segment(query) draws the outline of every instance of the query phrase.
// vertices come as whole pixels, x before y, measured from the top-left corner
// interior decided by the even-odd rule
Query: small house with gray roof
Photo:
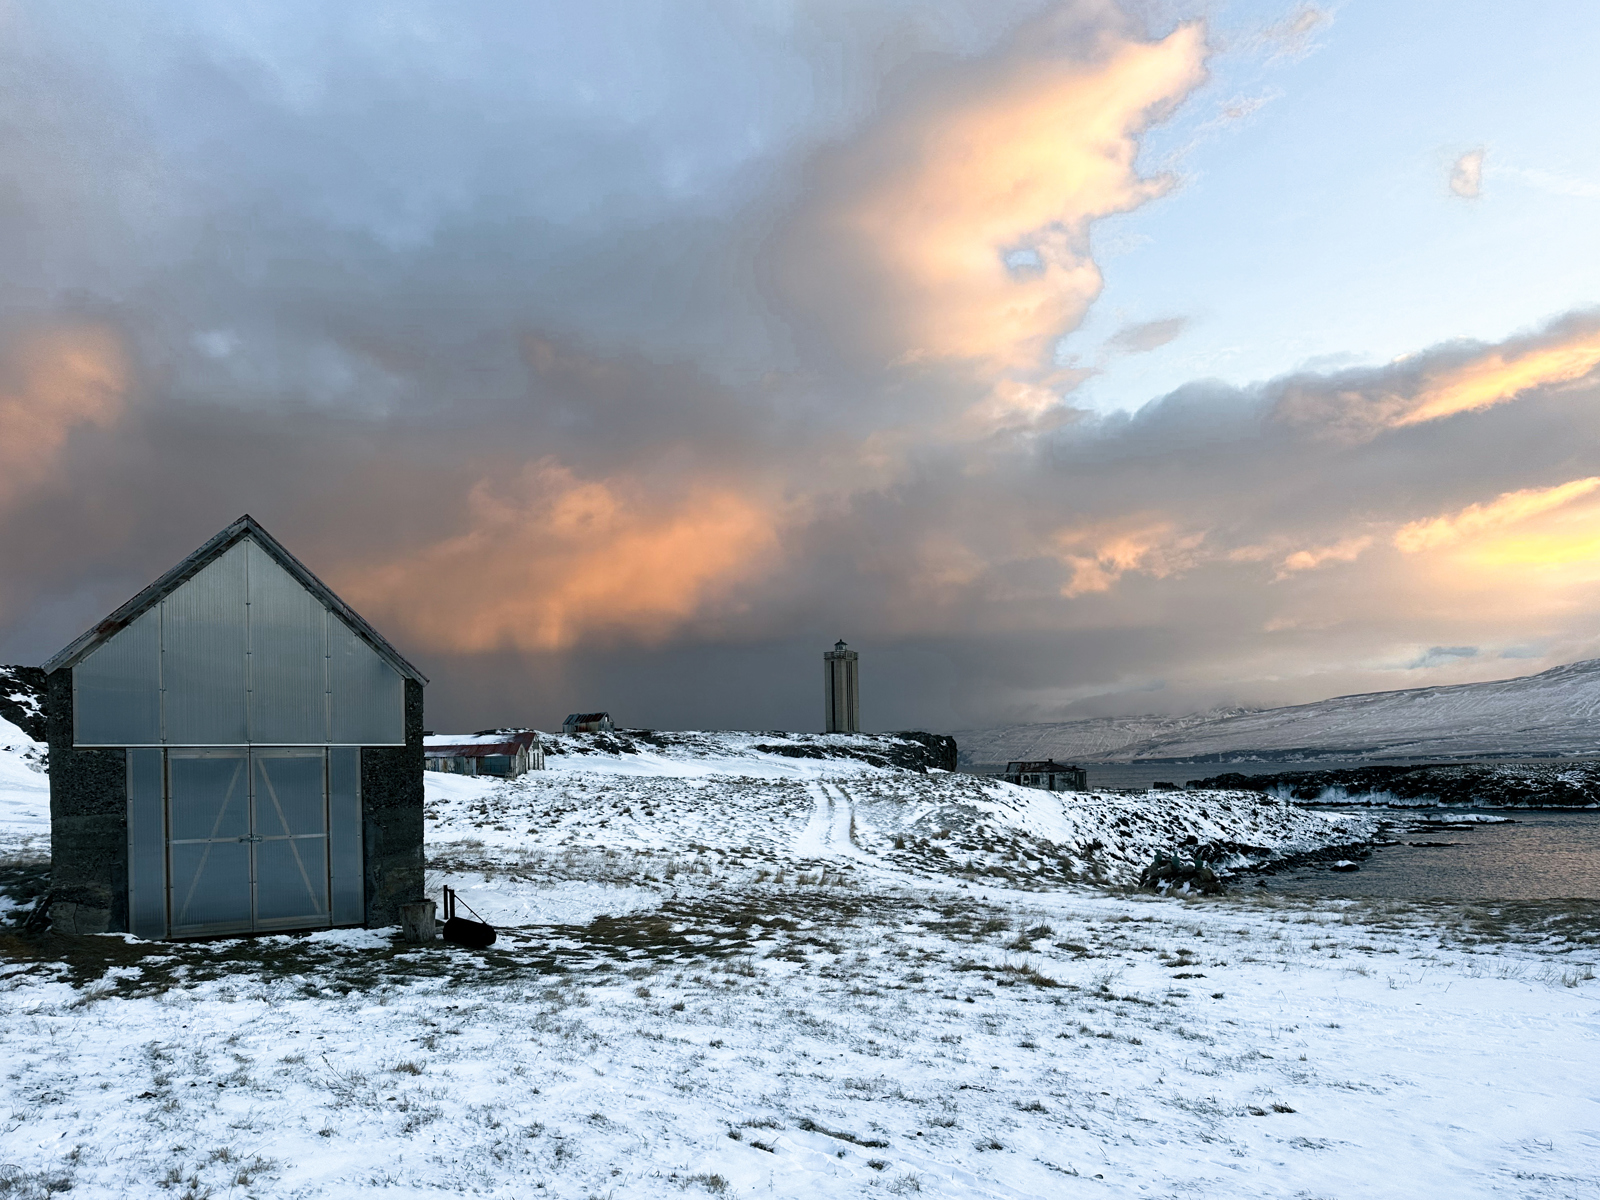
[[[570,713],[563,722],[563,734],[569,735],[579,733],[614,733],[614,723],[609,712]]]

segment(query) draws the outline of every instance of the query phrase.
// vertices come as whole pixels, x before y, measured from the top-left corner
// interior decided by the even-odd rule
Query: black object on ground
[[[443,888],[445,921],[441,933],[445,941],[473,948],[483,948],[493,945],[496,939],[496,931],[487,923],[468,905],[462,904],[477,920],[459,917],[456,913],[458,898],[454,889],[447,887]]]

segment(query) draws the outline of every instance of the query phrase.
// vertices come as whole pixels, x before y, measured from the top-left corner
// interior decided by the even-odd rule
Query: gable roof
[[[432,735],[424,737],[424,754],[426,758],[460,757],[474,758],[495,755],[516,755],[520,750],[533,748],[540,740],[537,731],[523,730],[514,732],[502,731],[487,735]]]
[[[490,746],[516,743],[530,746],[539,740],[539,731],[531,729],[512,729],[508,728],[463,735],[439,734],[426,734],[423,740],[424,748]]]
[[[43,664],[46,673],[74,666],[116,633],[134,621],[239,542],[248,539],[255,543],[338,617],[396,671],[424,686],[428,679],[393,648],[391,644],[248,514],[227,526],[167,572]]]

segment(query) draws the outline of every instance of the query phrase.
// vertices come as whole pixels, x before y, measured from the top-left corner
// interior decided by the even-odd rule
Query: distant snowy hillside
[[[1252,710],[1230,709],[1216,712],[1178,716],[1145,715],[1097,718],[1067,722],[1026,724],[987,730],[962,730],[952,734],[959,745],[961,764],[998,764],[1016,760],[1054,758],[1060,761],[1105,760],[1149,741]]]
[[[1600,754],[1600,660],[1589,660],[1510,680],[1354,695],[1279,709],[1239,710],[1185,717],[1110,718],[957,733],[964,762],[991,763],[1024,756],[1106,762],[1333,761],[1420,759],[1528,758]]]

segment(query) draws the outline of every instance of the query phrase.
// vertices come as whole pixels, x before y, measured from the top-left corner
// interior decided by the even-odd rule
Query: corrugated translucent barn
[[[152,939],[394,923],[400,906],[423,898],[423,690],[426,679],[254,520],[245,515],[47,663],[52,828],[52,923],[64,932],[124,931]]]

